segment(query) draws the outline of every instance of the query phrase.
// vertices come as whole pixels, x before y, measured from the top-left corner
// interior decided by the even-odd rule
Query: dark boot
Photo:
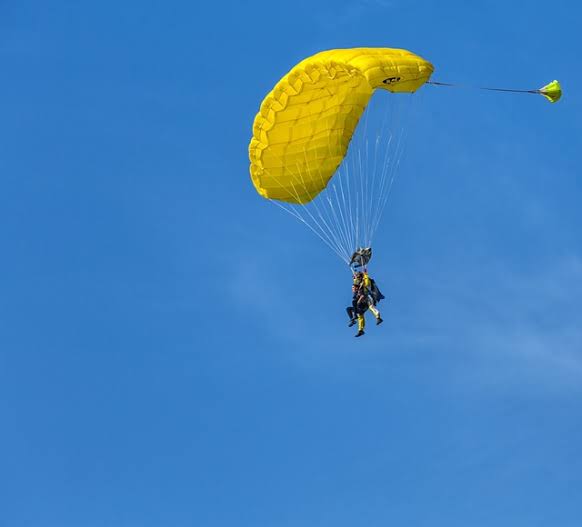
[[[380,325],[383,321],[384,320],[380,317],[379,316],[376,320],[376,325]]]
[[[362,330],[359,330],[357,334],[356,333],[355,337],[360,337],[364,335],[366,333]]]

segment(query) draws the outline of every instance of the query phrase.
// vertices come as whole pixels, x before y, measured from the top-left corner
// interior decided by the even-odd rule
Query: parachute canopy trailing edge
[[[355,129],[374,91],[380,89],[395,93],[415,91],[429,79],[434,69],[431,63],[406,50],[386,48],[356,48],[324,51],[303,60],[278,82],[262,103],[253,125],[253,136],[249,146],[250,172],[253,183],[258,193],[265,198],[290,203],[303,204],[311,202],[327,185],[345,156]]]

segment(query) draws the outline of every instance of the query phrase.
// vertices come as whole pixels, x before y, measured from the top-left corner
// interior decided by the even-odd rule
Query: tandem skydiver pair
[[[382,324],[383,320],[379,311],[376,307],[379,301],[385,298],[378,288],[374,280],[366,272],[356,271],[353,278],[352,293],[352,304],[345,309],[350,319],[348,326],[351,327],[358,322],[358,331],[354,337],[362,337],[365,333],[365,312],[370,309],[376,320],[376,325]]]
[[[376,325],[382,324],[383,320],[376,306],[381,300],[385,298],[374,281],[368,274],[365,266],[369,261],[371,257],[371,248],[361,248],[352,255],[350,265],[356,268],[363,268],[363,271],[353,270],[352,298],[352,304],[345,309],[350,319],[348,326],[351,327],[358,322],[358,331],[354,337],[360,337],[365,334],[365,312],[370,309],[376,320]]]

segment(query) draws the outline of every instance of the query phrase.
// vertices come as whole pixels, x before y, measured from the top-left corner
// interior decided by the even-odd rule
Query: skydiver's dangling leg
[[[356,323],[357,319],[355,311],[355,308],[352,306],[346,307],[346,311],[350,320],[348,327],[351,327]]]
[[[358,329],[358,333],[354,337],[359,337],[365,334],[364,330],[365,326],[365,311],[364,311],[357,314]]]
[[[369,309],[373,314],[376,320],[376,325],[378,325],[382,323],[384,319],[382,319],[379,311],[375,306],[374,304],[370,302],[369,307]]]

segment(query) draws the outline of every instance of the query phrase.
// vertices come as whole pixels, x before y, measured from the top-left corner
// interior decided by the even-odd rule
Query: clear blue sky
[[[582,516],[582,207],[581,9],[576,2],[332,1],[265,2],[9,1],[0,2],[0,245],[0,525],[12,527],[353,527],[417,526],[476,527],[579,527]],[[375,248],[375,274],[390,300],[383,305],[384,325],[355,340],[342,311],[349,299],[350,274],[335,256],[305,229],[255,194],[248,173],[247,145],[260,100],[292,65],[318,50],[354,46],[404,47],[435,63],[437,81],[533,88],[560,78],[566,94],[555,106],[538,97],[428,87]]]

